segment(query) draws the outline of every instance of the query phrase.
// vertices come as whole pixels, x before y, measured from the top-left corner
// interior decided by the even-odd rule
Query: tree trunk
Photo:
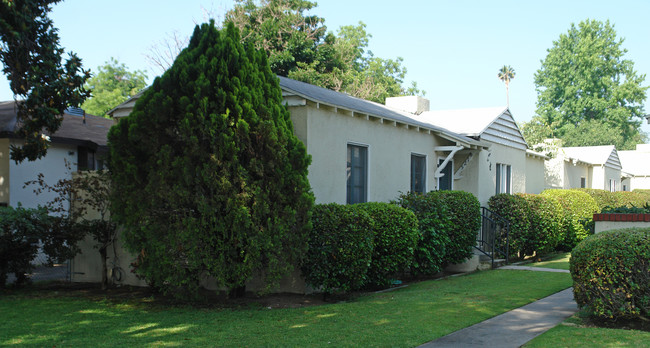
[[[99,248],[99,252],[101,257],[102,265],[102,277],[101,286],[102,290],[106,290],[108,286],[107,267],[107,247],[104,246]]]

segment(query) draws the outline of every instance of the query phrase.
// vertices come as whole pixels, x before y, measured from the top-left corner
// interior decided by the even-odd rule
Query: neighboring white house
[[[114,122],[110,119],[77,113],[81,109],[71,110],[63,115],[63,121],[58,131],[50,138],[51,144],[45,157],[35,161],[24,161],[18,164],[10,159],[10,146],[22,144],[15,135],[17,119],[16,110],[16,101],[0,102],[0,205],[16,206],[20,203],[25,207],[33,208],[39,205],[44,205],[55,197],[54,193],[44,192],[37,196],[33,191],[35,187],[23,187],[25,182],[37,179],[39,173],[44,173],[44,179],[49,185],[53,185],[61,179],[71,178],[71,173],[80,169],[94,169],[102,165],[101,154],[107,152],[107,132]]]
[[[619,156],[622,168],[622,190],[627,191],[631,191],[635,189],[650,189],[650,144],[636,144],[636,150],[624,151],[618,151]]]
[[[587,188],[608,190],[613,192],[622,190],[621,182],[622,174],[622,168],[618,153],[614,145],[605,145],[603,146],[567,147],[561,147],[556,149],[554,158],[546,162],[546,181],[549,188],[571,189],[572,188]]]

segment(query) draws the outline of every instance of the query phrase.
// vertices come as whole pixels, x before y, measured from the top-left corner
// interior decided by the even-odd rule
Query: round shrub
[[[616,204],[615,199],[612,192],[600,189],[579,188],[577,189],[571,189],[574,191],[578,191],[586,193],[593,198],[596,203],[598,207],[598,212],[601,212],[604,208],[608,207],[612,207]]]
[[[418,219],[419,239],[414,255],[414,259],[410,270],[414,276],[433,275],[441,271],[445,263],[446,247],[450,242],[448,230],[451,225],[451,220],[448,208],[443,199],[443,196],[435,194],[432,192],[425,194],[411,192],[400,195],[396,203],[402,207],[413,211]]]
[[[354,205],[352,207],[365,211],[373,220],[374,244],[371,263],[367,273],[367,282],[370,287],[381,288],[389,286],[397,274],[406,270],[410,265],[413,259],[413,254],[419,238],[418,225],[415,215],[412,211],[389,203],[378,203],[374,202]]]
[[[600,211],[596,202],[588,193],[577,190],[550,189],[542,191],[541,196],[554,197],[558,201],[562,208],[563,213],[562,220],[563,232],[557,249],[569,251],[578,243],[589,235],[593,233],[593,214]]]
[[[437,195],[446,204],[451,225],[447,228],[449,241],[445,249],[444,265],[461,263],[473,255],[473,248],[476,243],[477,234],[481,226],[481,218],[480,203],[476,197],[471,193],[462,191],[433,191],[428,194]]]
[[[570,263],[570,269],[573,280],[574,297],[579,307],[588,309],[591,314],[597,317],[608,319],[650,318],[650,228],[644,229],[626,229],[607,231],[589,237],[580,243],[572,252]]]
[[[508,236],[509,249],[509,258],[522,258],[527,254],[532,254],[530,247],[529,233],[530,229],[530,222],[528,217],[531,213],[526,199],[519,195],[506,194],[504,193],[492,196],[488,201],[489,209],[501,216],[510,222],[510,232]],[[505,251],[504,245],[500,244],[498,247]],[[500,240],[497,242],[505,242],[505,240]]]
[[[320,288],[325,293],[346,292],[359,289],[365,285],[367,272],[370,264],[373,250],[374,226],[372,218],[362,209],[348,205],[331,204],[317,205],[313,208],[311,220],[313,227],[309,236],[308,249],[302,264],[302,271],[307,283],[316,288]]]

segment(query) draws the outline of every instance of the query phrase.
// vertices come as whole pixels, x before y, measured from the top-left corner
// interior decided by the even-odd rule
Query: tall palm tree
[[[515,76],[515,71],[512,67],[508,65],[504,65],[499,71],[498,76],[499,79],[504,82],[506,87],[507,103],[507,107],[509,107],[509,86],[510,80],[514,78]]]

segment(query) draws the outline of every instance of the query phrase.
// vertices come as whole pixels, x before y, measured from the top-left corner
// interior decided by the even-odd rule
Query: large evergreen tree
[[[218,286],[239,289],[255,274],[261,274],[270,287],[296,263],[305,250],[310,208],[314,201],[306,175],[310,159],[303,144],[294,136],[288,109],[283,105],[278,79],[270,70],[265,53],[241,44],[238,30],[231,24],[220,32],[212,22],[196,27],[189,44],[179,55],[171,68],[158,78],[137,102],[131,114],[109,132],[110,166],[114,183],[112,216],[125,227],[124,236],[129,249],[138,254],[136,269],[150,284],[163,290],[196,290],[204,276],[213,277]]]
[[[595,20],[586,20],[576,25],[572,24],[568,32],[554,42],[540,68],[535,75],[535,82],[538,96],[537,107],[537,115],[528,126],[529,130],[546,130],[547,134],[536,137],[541,138],[553,136],[563,139],[565,146],[597,145],[614,144],[620,149],[633,148],[635,144],[644,140],[640,127],[644,113],[643,105],[648,87],[642,86],[646,75],[637,75],[632,61],[623,57],[627,51],[622,47],[623,39],[617,38],[613,25]],[[589,134],[578,139],[574,135]],[[604,133],[597,130],[609,130]]]

